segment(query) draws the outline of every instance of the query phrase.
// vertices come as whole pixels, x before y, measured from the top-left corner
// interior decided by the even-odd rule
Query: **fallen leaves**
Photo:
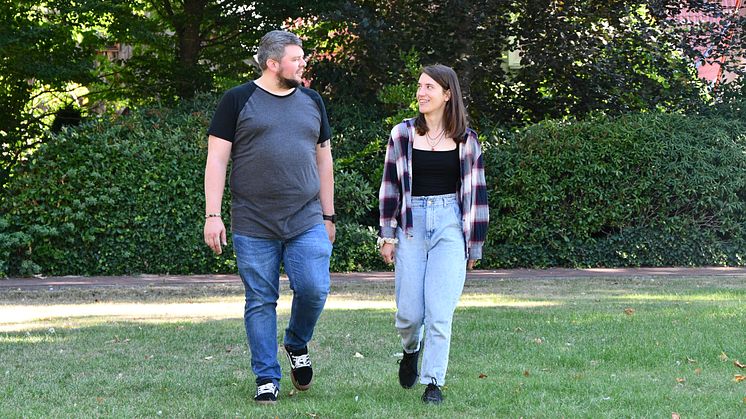
[[[354,355],[355,358],[364,358],[364,355],[360,354],[362,353],[356,352]]]
[[[735,360],[734,363],[735,366],[742,369],[746,368],[746,365],[738,361],[740,360]]]
[[[118,338],[120,337],[116,335],[115,334],[114,339],[111,340],[106,342],[107,343],[127,343],[131,340],[128,338],[123,339]]]
[[[680,384],[684,384],[686,381],[686,379],[684,378],[676,378],[676,382]]]
[[[530,376],[530,372],[528,370],[524,370],[523,374],[525,377],[529,377]]]
[[[746,375],[739,374],[735,374],[737,375],[734,375],[734,381],[737,382],[741,382],[745,380],[746,380]]]
[[[630,307],[628,307],[624,309],[624,314],[628,315],[629,316],[633,315],[635,313],[635,309]]]
[[[483,378],[487,378],[487,375],[486,374],[480,373],[478,377],[478,378],[483,379]]]
[[[678,413],[674,412],[672,412],[672,419],[680,419],[680,415]]]
[[[722,351],[719,357],[719,358],[721,362],[727,362],[729,359],[726,353]]]

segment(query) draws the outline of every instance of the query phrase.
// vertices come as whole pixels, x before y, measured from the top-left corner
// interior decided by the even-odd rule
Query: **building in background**
[[[715,48],[712,44],[700,50],[704,58],[699,60],[695,64],[698,71],[699,77],[708,81],[714,86],[720,83],[727,83],[738,77],[735,73],[724,71],[721,64],[727,60],[738,60],[746,67],[746,57],[714,56]],[[683,11],[677,18],[684,24],[691,25],[711,23],[720,31],[725,42],[737,42],[739,36],[744,36],[744,27],[736,27],[735,25],[721,24],[722,19],[700,12]],[[724,15],[736,16],[746,17],[746,7],[741,0],[720,0]]]

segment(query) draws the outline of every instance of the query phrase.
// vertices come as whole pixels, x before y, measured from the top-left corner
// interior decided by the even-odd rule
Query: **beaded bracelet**
[[[390,238],[378,237],[377,242],[377,243],[379,247],[386,243],[395,245],[398,243],[398,239],[394,238]]]

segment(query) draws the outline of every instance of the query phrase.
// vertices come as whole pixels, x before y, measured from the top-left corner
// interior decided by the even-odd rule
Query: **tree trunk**
[[[476,14],[480,10],[469,0],[463,2],[461,8],[457,8],[458,12],[457,18],[460,22],[455,32],[456,44],[460,46],[460,52],[457,58],[457,69],[463,96],[467,107],[471,102],[471,82],[474,70],[473,58],[474,56],[474,49],[473,45],[476,28],[475,22],[479,19]]]
[[[197,66],[202,46],[202,40],[200,36],[200,30],[206,6],[207,0],[184,0],[183,16],[175,16],[174,21],[175,32],[178,40],[177,62],[176,77],[177,75],[176,85],[177,95],[181,98],[187,99],[193,97],[200,85],[199,72]]]

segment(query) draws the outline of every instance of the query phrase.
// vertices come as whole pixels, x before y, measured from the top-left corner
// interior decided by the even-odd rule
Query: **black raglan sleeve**
[[[319,109],[321,120],[320,134],[319,135],[318,143],[322,143],[326,141],[331,139],[332,134],[325,106],[322,98],[320,94],[314,90],[306,88],[302,88],[303,92],[309,95],[315,102]]]
[[[221,99],[217,107],[208,130],[208,134],[232,142],[234,141],[237,121],[240,113],[242,109],[255,89],[253,82],[250,82],[231,89],[226,92]]]

